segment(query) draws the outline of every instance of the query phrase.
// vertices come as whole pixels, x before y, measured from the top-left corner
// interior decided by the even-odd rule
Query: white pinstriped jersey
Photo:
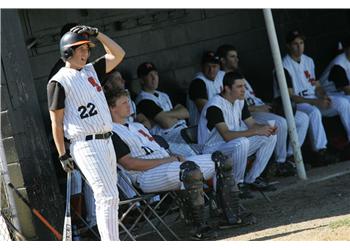
[[[312,58],[311,58],[303,54],[299,63],[292,59],[290,55],[286,55],[283,59],[283,64],[284,68],[288,71],[291,77],[293,86],[294,94],[301,96],[305,98],[315,98],[315,87],[312,83],[315,79],[315,66]]]
[[[106,100],[100,83],[95,70],[92,64],[87,64],[80,70],[64,67],[59,70],[49,81],[57,81],[64,87],[65,93],[64,124],[64,134],[67,139],[71,139],[92,134],[104,133],[112,130],[112,120]]]
[[[224,140],[215,127],[210,131],[207,126],[208,122],[206,117],[207,109],[212,106],[216,106],[222,111],[225,123],[230,131],[244,131],[248,129],[248,128],[242,119],[242,112],[244,105],[244,100],[236,100],[233,104],[221,96],[216,94],[211,100],[209,100],[203,109],[201,115],[199,122],[198,133],[198,143],[201,145],[213,145],[222,143]]]
[[[254,91],[249,83],[246,79],[244,79],[245,85],[245,100],[246,100],[248,105],[256,106],[260,106],[265,104],[264,103],[260,98],[256,97]]]
[[[157,143],[146,128],[140,123],[133,122],[131,123],[127,123],[127,126],[121,124],[113,123],[113,131],[118,134],[118,135],[129,147],[130,151],[130,155],[135,158],[146,159],[157,159],[166,157],[170,157],[169,156],[168,152]],[[139,171],[127,171],[130,175],[134,175],[139,173]]]
[[[214,80],[214,81],[207,79],[203,73],[201,72],[197,73],[197,74],[194,79],[200,79],[204,81],[206,87],[208,100],[210,100],[214,95],[218,94],[222,91],[223,87],[223,78],[225,74],[225,72],[223,71],[219,71],[216,76]],[[197,125],[199,121],[200,117],[200,114],[196,106],[194,101],[192,101],[187,95],[187,106],[190,115],[189,122],[190,125]]]
[[[138,95],[135,101],[137,105],[143,100],[150,100],[154,102],[165,111],[169,111],[173,109],[173,106],[169,97],[166,93],[158,91],[154,92],[158,94],[158,97],[153,94],[143,91],[141,91]],[[167,131],[171,131],[174,127],[178,127],[180,125],[186,125],[186,124],[185,120],[178,120],[171,128],[165,129],[161,128],[159,125],[155,124],[149,131],[153,134],[161,134]]]
[[[327,93],[333,93],[338,92],[335,85],[333,81],[328,80],[330,72],[333,67],[333,66],[338,65],[342,67],[345,71],[348,79],[350,80],[350,62],[347,58],[344,52],[332,60],[332,62],[330,63],[322,74],[320,78],[320,82],[322,86]]]

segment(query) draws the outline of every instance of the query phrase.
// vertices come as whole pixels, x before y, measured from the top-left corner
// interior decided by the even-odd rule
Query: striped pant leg
[[[96,207],[96,215],[97,223],[101,237],[101,240],[105,241],[112,240],[119,240],[118,221],[118,203],[119,199],[117,186],[116,159],[114,148],[111,139],[105,140],[77,141],[71,144],[71,152],[73,157],[92,188],[94,195]]]
[[[268,120],[275,120],[275,122],[277,129],[277,140],[276,145],[274,150],[276,163],[277,162],[278,162],[282,163],[286,161],[287,153],[287,142],[288,128],[287,124],[286,119],[278,115],[272,113],[264,112],[254,112],[253,111],[252,116],[258,123],[264,124],[268,124]]]
[[[297,130],[299,145],[298,145],[300,148],[303,144],[305,140],[306,136],[309,126],[309,117],[304,112],[298,111],[295,114],[296,132]],[[293,149],[291,144],[289,141],[287,154],[288,156],[293,155]]]
[[[97,225],[96,214],[96,208],[94,195],[92,190],[89,184],[85,182],[84,181],[83,189],[84,193],[84,197],[86,212],[86,220],[89,226],[91,227]]]
[[[245,177],[245,182],[248,183],[252,183],[257,179],[255,178],[259,177],[267,165],[268,162],[272,154],[277,140],[276,135],[272,135],[268,137],[266,136],[256,136],[248,137],[249,143],[249,150],[248,154],[249,156],[254,154],[255,153],[256,154],[256,158],[254,162],[253,163],[252,167]]]
[[[339,116],[346,131],[348,138],[349,142],[350,140],[350,102],[345,98],[341,96],[337,95],[338,96],[330,96],[330,97],[332,101],[331,108],[327,109],[326,110],[322,109],[321,110],[322,115],[326,116],[330,116],[339,115]]]
[[[233,176],[236,183],[242,183],[244,180],[244,176],[246,168],[248,155],[249,145],[249,140],[245,137],[240,137],[227,142],[224,142],[218,145],[210,146],[206,147],[204,151],[206,153],[212,153],[217,150],[221,151],[224,154],[232,158],[233,166]]]
[[[314,151],[317,151],[321,149],[325,149],[327,147],[327,143],[328,143],[324,127],[322,121],[322,116],[320,110],[315,106],[305,103],[300,103],[302,104],[297,104],[297,110],[301,111],[305,113],[309,116],[309,122],[310,120],[309,126],[310,136],[312,147]]]
[[[174,190],[180,190],[182,187],[182,183],[180,180],[180,165],[183,163],[176,161],[164,164],[163,164],[156,167],[152,169],[145,171],[137,177],[137,184],[143,192],[147,193],[167,191]],[[215,170],[214,162],[211,159],[211,155],[206,155],[193,156],[188,158],[185,160],[193,161],[199,166],[202,172],[205,180],[209,179],[214,176]]]

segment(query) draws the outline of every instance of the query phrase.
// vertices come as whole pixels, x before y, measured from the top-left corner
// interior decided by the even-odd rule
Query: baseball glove
[[[98,34],[99,33],[98,28],[97,28],[83,25],[79,25],[74,27],[69,30],[74,33],[82,34],[84,33],[89,35],[90,36],[94,36],[95,38]]]

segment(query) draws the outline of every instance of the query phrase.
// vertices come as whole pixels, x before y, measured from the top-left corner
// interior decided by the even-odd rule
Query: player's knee
[[[309,114],[309,118],[312,122],[313,121],[317,120],[322,121],[322,116],[321,111],[317,108],[313,108],[311,112]]]
[[[201,187],[202,187],[204,178],[199,166],[194,162],[192,161],[184,161],[180,166],[180,181],[182,181],[184,185],[185,189],[195,189]]]
[[[305,126],[308,125],[310,120],[308,115],[306,113],[302,112],[298,112],[298,117],[299,117],[298,119],[300,124],[305,125]]]
[[[279,131],[286,131],[287,129],[287,122],[285,118],[281,117],[280,119],[276,119],[276,126],[277,126]]]
[[[248,138],[245,137],[241,137],[236,139],[235,138],[236,142],[233,149],[234,152],[238,151],[241,152],[241,151],[243,152],[248,150],[250,145],[250,142]]]

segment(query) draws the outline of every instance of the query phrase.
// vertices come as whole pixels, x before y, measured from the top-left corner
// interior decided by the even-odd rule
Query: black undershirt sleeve
[[[338,65],[334,65],[331,70],[329,75],[328,80],[333,81],[337,89],[340,89],[349,85],[350,83],[350,79],[347,78],[346,72],[343,67],[342,67]]]
[[[104,85],[105,79],[107,74],[106,73],[106,61],[105,56],[103,56],[95,60],[92,64],[93,65],[96,72],[99,80],[102,86]]]
[[[113,131],[112,140],[114,147],[116,153],[117,161],[127,155],[131,152],[129,147],[119,136],[119,135],[114,132]]]
[[[252,116],[251,115],[251,114],[248,108],[248,105],[246,101],[244,101],[244,104],[242,112],[242,119],[243,121]]]
[[[224,122],[224,119],[222,111],[217,107],[216,106],[212,106],[208,108],[206,114],[206,118],[208,122],[207,124],[207,128],[211,131],[215,126],[215,125],[219,123]]]
[[[190,83],[189,92],[189,96],[192,101],[194,101],[197,99],[208,99],[208,97],[206,87],[204,81],[200,79],[195,79]]]
[[[157,105],[154,101],[150,100],[142,100],[137,106],[137,112],[139,113],[143,113],[148,119],[152,119],[153,120],[155,116],[159,113],[163,111],[163,109]]]
[[[57,110],[65,108],[65,92],[64,88],[59,82],[55,81],[51,81],[47,86],[47,87],[48,109],[51,111]]]

